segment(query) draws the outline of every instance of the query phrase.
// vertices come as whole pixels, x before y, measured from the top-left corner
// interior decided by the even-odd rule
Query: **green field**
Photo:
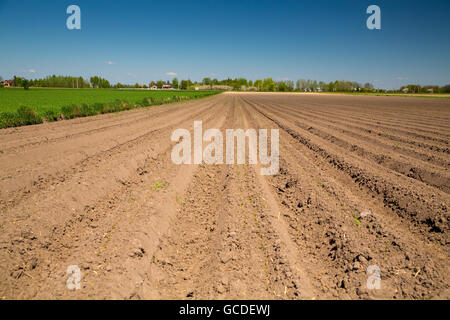
[[[34,88],[27,90],[17,88],[4,88],[0,90],[0,128],[12,127],[32,124],[41,123],[45,120],[50,121],[54,121],[60,119],[66,119],[127,110],[137,107],[146,107],[168,103],[177,102],[200,98],[219,93],[212,91],[160,91],[138,90],[92,89],[54,89]]]

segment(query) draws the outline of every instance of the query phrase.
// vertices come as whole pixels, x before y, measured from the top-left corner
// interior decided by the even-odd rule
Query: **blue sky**
[[[418,1],[414,0],[376,1],[355,0],[279,1],[214,0],[208,1],[118,1],[72,0],[42,1],[0,0],[0,43],[1,47],[0,76],[10,78],[14,75],[36,78],[52,74],[82,76],[100,75],[113,82],[132,83],[147,83],[152,80],[173,78],[173,72],[180,78],[200,80],[204,77],[223,78],[245,77],[249,79],[272,77],[276,80],[307,78],[328,81],[342,79],[373,83],[378,88],[392,88],[408,83],[433,84],[442,85],[450,82],[450,0]],[[66,25],[66,7],[76,3],[81,9],[82,30],[67,30]],[[367,30],[366,25],[366,9],[371,3],[381,7],[381,30]]]

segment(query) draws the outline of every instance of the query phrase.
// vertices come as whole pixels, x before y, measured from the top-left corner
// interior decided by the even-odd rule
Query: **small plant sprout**
[[[358,226],[361,226],[361,223],[359,219],[354,215],[353,214],[353,218],[355,222],[356,222]]]
[[[155,180],[155,181],[152,187],[152,190],[156,191],[164,189],[166,185],[165,186],[165,182],[160,182],[162,181]]]

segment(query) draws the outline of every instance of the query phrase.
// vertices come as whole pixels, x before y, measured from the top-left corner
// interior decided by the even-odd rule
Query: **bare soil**
[[[329,95],[242,94],[220,95],[196,101],[0,131],[0,299],[417,299],[450,299],[449,279],[450,135],[450,101],[446,99]],[[185,128],[193,132],[193,120],[203,120],[203,128],[280,129],[280,173],[274,176],[260,176],[259,165],[174,165],[171,160],[171,134],[175,129]],[[66,268],[78,264],[82,275],[80,290],[70,291],[66,286]],[[367,267],[376,264],[381,270],[381,290],[367,289]]]

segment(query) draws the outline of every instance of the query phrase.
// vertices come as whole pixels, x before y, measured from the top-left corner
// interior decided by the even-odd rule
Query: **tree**
[[[262,87],[264,91],[275,91],[276,87],[276,85],[275,81],[271,78],[265,78],[263,82],[263,83]]]
[[[287,79],[286,84],[288,91],[293,91],[294,89],[294,82],[292,80],[288,80]]]
[[[312,83],[312,91],[317,91],[319,87],[318,83],[315,79]]]
[[[22,80],[22,79],[23,78],[19,77],[14,76],[12,86],[17,87],[23,86],[21,84]]]
[[[320,90],[325,90],[326,84],[325,82],[321,81],[320,80],[318,85]]]
[[[46,87],[69,88],[88,88],[91,86],[90,83],[81,77],[60,76],[52,75],[53,76],[48,76],[42,79],[38,79],[30,80],[32,86],[37,87]]]
[[[370,82],[369,84],[368,82],[364,84],[364,88],[366,89],[370,89],[370,90],[374,89],[374,87]]]
[[[282,92],[288,91],[288,88],[285,82],[283,81],[282,81],[278,83],[278,89],[281,93]]]
[[[163,87],[164,83],[162,80],[158,80],[160,81],[157,81],[157,87],[160,89]]]
[[[358,85],[349,81],[341,80],[336,80],[334,84],[334,91],[341,92],[349,92],[353,90],[354,86],[356,86]]]
[[[241,78],[233,80],[238,83],[239,86],[241,87],[245,86],[246,87],[248,86],[248,82],[247,79],[243,78]]]
[[[111,86],[108,80],[101,78],[100,77],[100,82],[99,87],[102,88],[110,88]]]
[[[176,77],[172,80],[172,84],[174,88],[178,88],[179,86],[179,82],[177,78]]]
[[[205,77],[204,79],[203,77],[202,84],[205,85],[211,85],[211,79],[209,77]]]
[[[95,76],[90,78],[90,82],[93,88],[110,88],[111,86],[108,80],[101,78],[97,76]]]
[[[328,90],[329,92],[333,92],[336,91],[335,84],[334,82],[330,82],[328,85]]]
[[[26,79],[23,79],[21,82],[21,84],[25,90],[28,90],[30,86],[30,81]]]
[[[443,86],[440,91],[443,93],[450,93],[450,84]]]
[[[263,84],[262,80],[258,80],[260,79],[256,80],[255,79],[254,85],[258,90],[262,90]]]
[[[411,84],[409,85],[407,85],[408,92],[413,93],[419,93],[422,89],[423,88],[419,85],[415,85]]]
[[[100,80],[99,82],[99,77],[95,76],[93,77],[91,77],[90,80],[91,86],[94,88],[98,88],[99,84]]]
[[[187,90],[188,88],[188,81],[186,80],[182,80],[180,85],[180,89],[183,90]]]
[[[310,89],[310,80],[303,79],[299,79],[298,81],[297,79],[297,89],[300,91],[306,91]]]
[[[361,84],[360,84],[357,82],[352,82],[352,89],[355,90],[360,91],[361,87],[362,87]]]

